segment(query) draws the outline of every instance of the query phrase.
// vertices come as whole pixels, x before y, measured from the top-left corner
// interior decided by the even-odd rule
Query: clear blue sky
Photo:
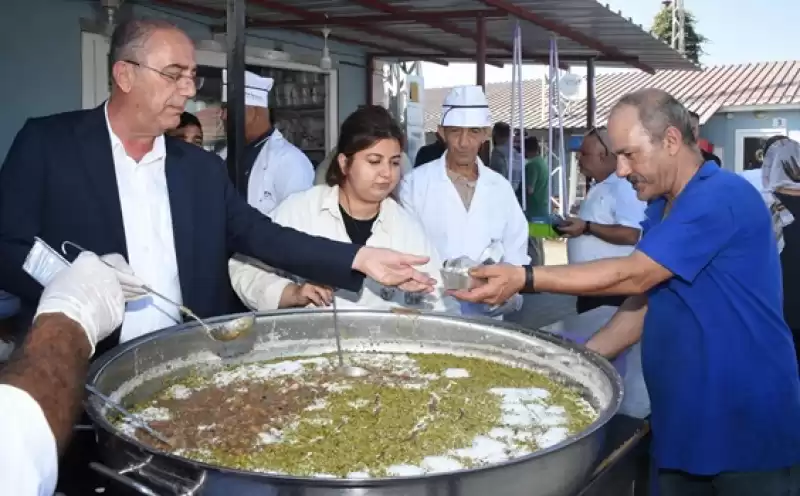
[[[707,53],[700,61],[705,65],[726,64],[773,60],[789,60],[800,59],[800,0],[684,0],[685,8],[693,13],[697,20],[697,30],[710,39],[705,48]],[[426,87],[438,87],[462,84],[475,84],[474,64],[451,64],[448,68],[431,64],[424,64],[423,71]],[[600,0],[601,3],[608,4],[612,10],[619,11],[647,30],[650,26],[653,18],[662,6],[661,0]],[[487,70],[487,83],[511,80],[511,68],[501,69],[489,66]],[[522,76],[527,79],[541,74],[541,68],[526,67]]]

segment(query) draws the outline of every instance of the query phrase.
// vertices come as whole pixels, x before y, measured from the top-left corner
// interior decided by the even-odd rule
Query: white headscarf
[[[762,168],[762,178],[764,189],[765,200],[769,206],[779,251],[784,248],[783,229],[795,220],[793,215],[780,201],[774,191],[781,189],[787,189],[800,191],[800,143],[787,138],[783,138],[771,144],[764,158]]]

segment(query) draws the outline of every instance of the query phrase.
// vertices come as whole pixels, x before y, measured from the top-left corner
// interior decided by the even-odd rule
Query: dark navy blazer
[[[99,254],[118,252],[127,258],[126,241],[110,140],[103,106],[92,110],[76,111],[28,120],[16,136],[0,173],[0,288],[21,297],[24,325],[29,325],[42,288],[20,268],[37,235],[57,250],[66,239]],[[304,234],[278,225],[249,205],[233,186],[219,157],[201,148],[167,137],[165,171],[168,187],[180,284],[184,303],[203,318],[235,311],[236,305],[228,274],[228,257],[236,252],[257,258],[268,264],[317,282],[356,291],[361,287],[364,276],[350,269],[358,247]],[[119,338],[119,331],[103,343],[103,348],[115,345]]]

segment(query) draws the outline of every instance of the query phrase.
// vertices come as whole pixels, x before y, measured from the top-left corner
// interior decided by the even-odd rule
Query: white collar
[[[486,181],[494,181],[493,171],[484,165],[479,155],[476,159],[478,167],[478,176],[475,182]],[[448,152],[446,151],[438,160],[440,161],[439,174],[440,179],[449,182],[451,181],[447,173],[446,157]]]
[[[140,163],[154,162],[165,158],[166,154],[165,141],[163,134],[155,138],[152,149],[145,154]],[[124,150],[124,145],[119,137],[113,132],[108,115],[108,100],[104,105],[104,114],[112,150],[120,149]]]
[[[609,185],[615,182],[622,180],[622,178],[617,175],[616,172],[612,172],[607,178],[602,181],[595,181],[596,186],[597,185],[602,184],[609,184]]]

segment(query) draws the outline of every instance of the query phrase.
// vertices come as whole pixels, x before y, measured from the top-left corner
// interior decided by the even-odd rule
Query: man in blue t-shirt
[[[780,264],[769,213],[759,193],[741,177],[703,160],[693,134],[689,112],[670,95],[660,90],[646,89],[624,96],[611,112],[608,127],[614,153],[618,155],[618,174],[631,181],[640,199],[649,202],[641,240],[631,256],[560,267],[489,266],[475,270],[473,275],[490,279],[485,286],[455,295],[466,300],[495,304],[520,290],[599,295],[618,294],[631,295],[608,324],[591,339],[587,346],[610,358],[641,339],[643,369],[652,405],[653,456],[657,465],[661,496],[800,496],[800,380],[791,334],[783,319]]]

